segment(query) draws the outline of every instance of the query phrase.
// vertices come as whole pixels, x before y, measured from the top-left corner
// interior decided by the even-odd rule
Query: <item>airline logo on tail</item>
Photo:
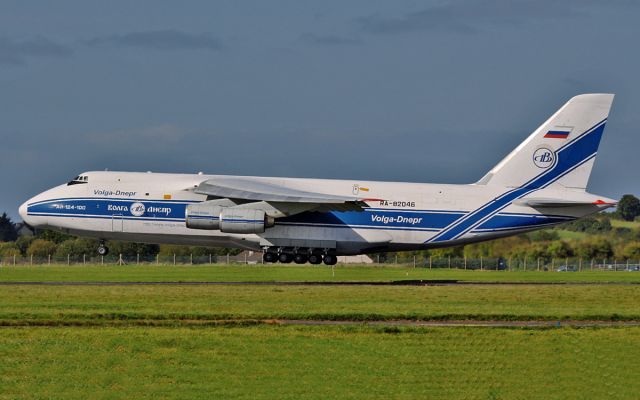
[[[536,166],[540,168],[548,168],[553,165],[555,159],[554,154],[550,149],[542,147],[535,151],[533,157],[533,161]]]

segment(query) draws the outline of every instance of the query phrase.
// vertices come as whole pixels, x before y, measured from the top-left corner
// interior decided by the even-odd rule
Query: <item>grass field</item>
[[[551,271],[484,271],[474,270],[414,268],[409,266],[338,266],[334,268],[323,266],[283,266],[243,265],[238,264],[229,266],[220,265],[212,266],[159,266],[151,265],[129,266],[101,265],[85,266],[5,266],[0,268],[0,282],[25,281],[73,281],[148,282],[171,281],[193,282],[210,281],[229,282],[308,281],[318,282],[327,281],[348,281],[382,282],[416,280],[454,280],[476,282],[640,282],[640,273],[619,271],[586,271],[571,273],[559,273]]]
[[[615,227],[622,227],[626,228],[633,229],[640,227],[640,222],[634,221],[627,221],[616,219],[611,219],[610,221],[612,226]]]
[[[284,319],[325,320],[356,320],[360,321],[406,319],[413,320],[640,320],[640,285],[550,286],[546,285],[400,286],[282,286],[260,285],[238,286],[202,285],[173,285],[167,286],[137,285],[133,286],[7,286],[0,289],[0,325],[36,324],[41,325],[71,324],[80,325],[194,325],[225,320]]]
[[[396,267],[336,267],[334,271],[329,267],[222,266],[166,267],[160,266],[112,267],[53,266],[49,267],[1,267],[0,304],[0,399],[84,399],[165,398],[169,399],[220,398],[228,399],[427,398],[478,399],[636,399],[640,389],[636,371],[640,354],[640,326],[584,328],[560,327],[534,328],[452,327],[411,327],[365,324],[366,321],[416,320],[573,320],[640,321],[640,285],[627,283],[640,281],[640,274],[629,272],[583,272],[579,273],[431,270]],[[5,283],[21,281],[110,281],[114,282],[205,281],[307,281],[386,282],[419,279],[478,281],[472,285],[419,286],[411,285],[275,285],[271,284],[215,285],[190,284],[172,285],[14,285]],[[287,326],[268,322],[285,319],[359,321],[363,324],[344,326]],[[482,284],[489,281],[545,282],[614,282],[602,285]]]
[[[413,399],[417,398],[488,399],[636,399],[640,390],[640,381],[637,377],[637,361],[640,356],[640,328],[529,330],[531,329],[473,328],[390,329],[364,327],[258,327],[228,328],[6,328],[1,331],[0,399],[131,399],[173,398],[178,399],[360,399]]]
[[[561,239],[566,240],[573,240],[575,239],[579,240],[584,239],[589,236],[589,234],[585,232],[580,232],[565,230],[559,229],[555,231],[558,233],[558,237]]]

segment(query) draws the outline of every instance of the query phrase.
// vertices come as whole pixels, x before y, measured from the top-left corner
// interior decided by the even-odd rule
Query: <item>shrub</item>
[[[548,245],[547,249],[547,253],[552,257],[556,257],[561,258],[570,257],[574,254],[567,242],[558,240],[553,242]]]
[[[622,256],[626,259],[633,259],[635,260],[640,259],[640,242],[633,242],[628,244],[623,248],[622,252]]]
[[[592,218],[584,218],[562,225],[564,229],[577,232],[583,232],[587,233],[596,234],[606,233],[612,230],[611,224],[609,219],[599,218],[600,219]]]
[[[20,250],[16,245],[15,242],[0,242],[0,257],[8,257],[19,256],[21,255]]]
[[[35,239],[29,246],[27,250],[27,255],[37,257],[47,257],[51,255],[55,254],[57,246],[54,242],[42,239]]]
[[[613,248],[611,242],[604,238],[600,237],[597,237],[577,242],[576,241],[574,250],[576,255],[582,258],[590,259],[593,258],[611,258],[613,254]]]
[[[98,245],[98,241],[94,239],[77,238],[67,240],[59,244],[55,254],[57,258],[63,258],[69,256],[76,258],[86,255],[90,256],[95,254]]]
[[[28,236],[24,235],[26,236],[21,236],[15,241],[16,245],[19,249],[22,255],[26,255],[27,254],[27,250],[31,243],[35,240],[35,236]]]

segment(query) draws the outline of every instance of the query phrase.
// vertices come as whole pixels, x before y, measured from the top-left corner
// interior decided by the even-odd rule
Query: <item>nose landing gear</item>
[[[109,251],[109,248],[106,246],[104,241],[101,241],[98,247],[97,251],[99,256],[104,256],[108,255]]]

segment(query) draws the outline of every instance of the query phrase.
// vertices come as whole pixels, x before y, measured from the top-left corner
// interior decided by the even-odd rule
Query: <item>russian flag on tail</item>
[[[544,138],[553,138],[566,139],[570,133],[570,131],[553,130],[549,130],[544,136]]]

